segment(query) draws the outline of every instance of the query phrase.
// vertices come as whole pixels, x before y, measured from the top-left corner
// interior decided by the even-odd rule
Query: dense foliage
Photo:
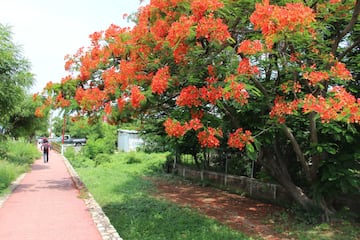
[[[45,88],[49,96],[44,105],[36,111],[39,117],[48,106],[65,109],[69,112],[76,112],[78,116],[87,115],[89,119],[98,118],[104,113],[108,122],[114,124],[137,118],[143,122],[159,120],[167,135],[180,140],[190,133],[193,139],[197,139],[200,148],[213,148],[226,145],[240,151],[246,150],[249,158],[255,159],[282,185],[301,206],[308,210],[319,208],[327,214],[333,211],[331,202],[338,193],[359,192],[359,179],[358,124],[360,117],[360,102],[356,96],[358,89],[357,71],[359,44],[359,23],[360,1],[351,0],[291,1],[282,0],[274,1],[189,0],[154,0],[137,12],[135,28],[130,29],[112,25],[104,31],[91,34],[91,45],[88,49],[82,48],[75,54],[67,57],[65,68],[71,73],[59,83],[49,83]]]
[[[34,145],[32,144],[16,141],[17,142],[9,141],[7,142],[2,142],[0,148],[0,194],[9,186],[11,182],[15,180],[20,174],[25,172],[29,170],[30,165],[32,164],[34,160],[40,157],[40,153]]]
[[[2,135],[11,136],[16,138],[21,137],[35,136],[35,130],[45,128],[47,122],[42,119],[38,119],[34,118],[34,111],[39,105],[33,102],[27,91],[34,81],[34,77],[30,72],[30,63],[22,55],[20,46],[16,45],[13,41],[10,27],[0,24],[0,129]]]

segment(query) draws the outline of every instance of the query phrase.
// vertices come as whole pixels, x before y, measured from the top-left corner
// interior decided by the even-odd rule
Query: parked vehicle
[[[73,138],[69,135],[64,135],[64,144],[69,144],[77,146],[85,145],[87,141],[87,139],[85,138]],[[58,137],[60,138],[57,138],[56,142],[62,143],[62,137]]]

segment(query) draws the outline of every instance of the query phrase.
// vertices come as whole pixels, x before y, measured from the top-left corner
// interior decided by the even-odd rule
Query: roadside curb
[[[61,155],[67,168],[70,175],[76,187],[81,193],[86,195],[83,199],[91,215],[93,220],[97,227],[103,239],[104,240],[123,240],[118,233],[114,227],[110,222],[110,221],[92,195],[87,189],[81,180],[79,176],[69,161],[65,156]]]

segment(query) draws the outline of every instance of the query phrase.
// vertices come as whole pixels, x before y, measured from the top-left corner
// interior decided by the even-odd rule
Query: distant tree
[[[48,122],[46,118],[37,118],[33,115],[37,106],[35,102],[33,101],[31,96],[28,95],[20,102],[16,105],[9,115],[9,120],[6,126],[6,130],[7,134],[13,137],[18,138],[22,137],[27,138],[31,141],[36,135],[37,131],[41,132],[46,133],[48,129]]]
[[[7,126],[11,124],[11,116],[17,112],[17,108],[23,101],[26,97],[26,91],[32,84],[34,80],[33,76],[30,72],[30,63],[21,55],[21,48],[13,42],[10,27],[0,24],[0,126],[6,130]]]

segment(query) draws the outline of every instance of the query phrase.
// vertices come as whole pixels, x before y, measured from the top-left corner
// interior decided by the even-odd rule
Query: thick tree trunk
[[[289,173],[286,164],[286,162],[279,156],[280,154],[275,142],[273,149],[265,148],[262,151],[260,155],[259,160],[261,163],[269,172],[287,191],[294,200],[297,203],[303,207],[307,211],[311,211],[315,209],[321,210],[320,204],[313,200],[308,197],[304,190],[294,184]]]

